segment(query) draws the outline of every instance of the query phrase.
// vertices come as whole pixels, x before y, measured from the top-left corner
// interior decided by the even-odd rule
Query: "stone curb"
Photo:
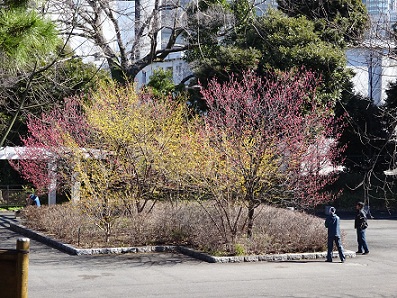
[[[292,261],[307,260],[326,259],[327,252],[301,253],[270,254],[262,255],[235,256],[231,256],[217,257],[213,256],[188,248],[179,246],[177,250],[181,253],[206,262],[211,263],[231,263],[254,262],[279,262]],[[356,257],[356,253],[352,251],[345,251],[346,258],[352,258]],[[339,258],[338,252],[334,251],[333,254],[333,258]]]
[[[16,224],[9,222],[10,228],[13,231],[20,234],[43,243],[59,250],[67,253],[73,255],[85,255],[108,254],[135,253],[163,252],[169,252],[176,251],[178,247],[172,246],[153,246],[131,247],[102,248],[80,249],[76,248],[69,244],[62,243],[49,237],[45,235],[27,228],[21,225]]]
[[[131,247],[105,248],[78,249],[69,244],[65,244],[50,238],[45,235],[9,221],[6,221],[10,224],[10,229],[17,233],[38,241],[72,255],[85,255],[108,254],[137,253],[164,252],[178,252],[196,259],[211,263],[231,263],[254,262],[280,262],[291,261],[308,260],[325,259],[327,252],[302,253],[270,254],[262,255],[232,256],[226,256],[218,257],[206,254],[196,250],[182,246],[153,246]],[[356,257],[356,253],[352,251],[345,251],[346,258],[351,258]],[[333,251],[333,258],[338,258],[338,253]]]

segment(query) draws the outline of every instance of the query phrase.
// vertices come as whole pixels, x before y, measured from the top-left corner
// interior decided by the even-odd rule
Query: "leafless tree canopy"
[[[182,32],[186,31],[186,15],[184,5],[186,1],[176,0],[169,0],[165,1],[159,0],[117,1],[102,0],[95,1],[85,0],[81,1],[48,1],[45,12],[51,15],[58,22],[63,36],[72,36],[71,43],[84,55],[93,57],[97,59],[105,59],[114,78],[120,81],[127,79],[132,79],[146,66],[156,61],[162,61],[168,54],[186,49],[179,41]]]

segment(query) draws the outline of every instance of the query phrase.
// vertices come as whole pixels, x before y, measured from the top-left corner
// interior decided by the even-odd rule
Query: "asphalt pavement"
[[[358,255],[353,258],[348,258],[345,263],[336,262],[328,263],[321,259],[313,260],[278,262],[227,263],[208,263],[175,253],[127,254],[117,255],[75,256],[64,253],[31,239],[28,287],[29,298],[103,298],[150,297],[302,297],[397,297],[397,218],[376,218],[369,221],[369,227],[367,231],[367,240],[370,251],[370,255]],[[15,248],[16,240],[22,236],[11,231],[4,218],[12,219],[12,215],[0,212],[0,248]],[[356,236],[351,217],[342,218],[341,223],[345,235],[343,240],[345,249],[356,251]]]

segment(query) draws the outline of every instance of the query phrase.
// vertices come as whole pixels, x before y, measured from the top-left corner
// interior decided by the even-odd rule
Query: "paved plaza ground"
[[[211,264],[178,254],[164,253],[82,256],[74,256],[66,254],[36,241],[31,241],[29,272],[29,298],[91,298],[162,297],[397,297],[397,218],[381,216],[369,221],[367,236],[370,254],[365,256],[360,255],[347,259],[346,263],[327,263],[321,260],[278,262],[270,262]],[[0,248],[15,248],[16,239],[22,236],[9,230],[4,219],[7,214],[0,212]],[[342,228],[345,233],[344,241],[346,249],[356,251],[355,231],[351,217],[341,217]]]

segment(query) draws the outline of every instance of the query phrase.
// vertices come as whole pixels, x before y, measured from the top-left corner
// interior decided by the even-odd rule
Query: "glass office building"
[[[366,6],[369,13],[370,14],[376,14],[380,12],[381,11],[385,11],[389,9],[389,2],[392,2],[389,0],[363,0],[363,2]]]
[[[363,2],[366,6],[369,14],[372,15],[387,12],[390,10],[395,10],[396,8],[396,0],[363,0]]]

